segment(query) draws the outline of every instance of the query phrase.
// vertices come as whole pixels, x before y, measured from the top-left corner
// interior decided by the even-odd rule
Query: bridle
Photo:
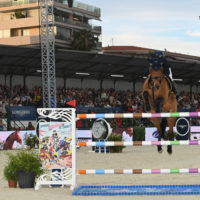
[[[159,89],[157,88],[156,87],[154,81],[156,80],[161,84],[162,81],[164,77],[164,75],[160,76],[158,76],[152,77],[150,74],[149,88],[154,90],[155,89]]]
[[[162,79],[164,78],[163,74],[162,76],[159,76],[151,77],[152,81],[157,80],[158,80],[161,85]]]
[[[164,77],[164,75],[160,76],[158,76],[152,77],[150,74],[150,86],[151,84],[150,89],[152,90],[153,98],[154,103],[155,101],[155,90],[158,90],[160,87],[162,81]],[[159,83],[159,87],[156,87],[155,83],[154,82],[156,79]]]

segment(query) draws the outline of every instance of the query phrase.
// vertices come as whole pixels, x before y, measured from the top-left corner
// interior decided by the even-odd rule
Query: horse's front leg
[[[173,132],[173,128],[175,124],[175,118],[168,118],[167,123],[168,121],[169,130],[169,134],[168,132],[169,136],[169,138],[168,136],[169,140],[174,140]],[[173,146],[169,145],[167,147],[167,152],[170,154],[172,154],[172,147]]]
[[[152,120],[154,125],[157,129],[158,133],[158,141],[161,141],[162,132],[160,124],[160,120],[156,118],[153,118]],[[157,147],[158,152],[161,153],[162,153],[163,149],[162,151],[162,147],[163,146],[159,145]]]
[[[155,109],[157,113],[163,112],[162,111],[162,105],[164,98],[161,96],[159,96],[155,101]]]
[[[145,105],[145,109],[148,113],[151,109],[151,107],[149,101],[149,95],[148,91],[144,91],[143,93],[143,97]]]

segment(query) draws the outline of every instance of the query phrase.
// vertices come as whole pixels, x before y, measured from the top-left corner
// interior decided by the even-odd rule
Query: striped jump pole
[[[128,142],[119,141],[99,142],[79,142],[78,141],[77,146],[91,147],[92,146],[100,146],[104,147],[109,146],[150,146],[167,145],[200,145],[200,141],[198,140],[181,140],[179,141],[126,141]]]
[[[81,169],[77,171],[77,174],[81,175],[94,174],[185,174],[196,173],[200,173],[200,168],[185,168],[181,169]]]
[[[77,114],[77,119],[84,119],[101,118],[160,118],[177,117],[200,117],[200,112],[175,112],[173,113],[115,113],[117,114],[111,113],[93,114]]]

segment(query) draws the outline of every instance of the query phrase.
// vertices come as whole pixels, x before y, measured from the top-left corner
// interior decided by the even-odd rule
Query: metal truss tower
[[[41,46],[42,68],[42,76],[43,98],[43,107],[46,108],[55,108],[56,106],[56,85],[55,64],[55,45],[54,24],[54,11],[53,13],[54,0],[40,0],[40,26],[41,24],[40,33]]]

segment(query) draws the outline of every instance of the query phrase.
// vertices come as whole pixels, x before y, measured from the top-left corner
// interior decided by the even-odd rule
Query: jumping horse
[[[13,145],[15,141],[16,141],[21,144],[22,144],[22,140],[20,136],[19,135],[19,130],[18,130],[14,132],[9,135],[6,140],[3,146],[3,150],[8,150],[8,149],[12,150],[13,149]]]
[[[163,73],[163,69],[162,64],[159,68],[155,68],[152,66],[150,66],[149,71],[149,75],[145,81],[143,87],[143,99],[146,112],[156,113],[167,112],[177,112],[177,103],[176,96],[172,90],[172,84],[168,77]],[[175,124],[176,119],[171,117],[172,118],[152,118],[152,121],[158,132],[158,140],[161,141],[162,137],[164,140],[166,126],[169,125],[168,140],[174,140],[173,132],[173,128]],[[167,148],[167,152],[172,155],[172,146],[168,144]],[[160,144],[157,148],[159,153],[162,153],[162,147]]]

